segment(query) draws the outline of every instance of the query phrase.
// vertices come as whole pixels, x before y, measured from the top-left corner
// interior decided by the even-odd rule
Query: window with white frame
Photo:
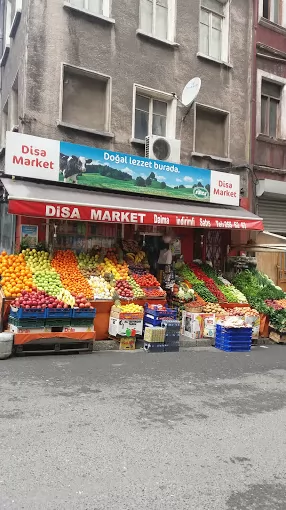
[[[135,96],[133,131],[133,138],[137,140],[145,141],[145,137],[151,134],[166,137],[175,138],[175,133],[176,101],[171,94],[162,93],[141,88],[135,88]]]
[[[281,95],[282,88],[279,84],[267,81],[263,79],[261,86],[261,133],[271,137],[275,138],[279,137],[280,129],[280,117]]]
[[[110,130],[110,115],[111,93],[111,77],[73,66],[67,65],[63,65],[62,100],[60,122],[74,128],[108,133]]]
[[[72,7],[84,10],[96,15],[109,17],[110,15],[110,0],[67,0],[67,4],[68,2]]]
[[[173,42],[175,34],[175,4],[176,0],[140,0],[140,29],[147,34],[160,39]]]
[[[203,54],[219,61],[228,61],[229,29],[229,0],[201,0],[200,21],[199,51]]]
[[[281,24],[281,13],[282,1],[280,0],[263,0],[263,17],[277,24]]]

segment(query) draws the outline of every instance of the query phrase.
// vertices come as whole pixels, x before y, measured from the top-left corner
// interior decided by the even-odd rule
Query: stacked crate
[[[63,308],[59,309],[55,308],[31,309],[17,308],[11,307],[8,323],[9,330],[14,333],[29,333],[52,332],[71,332],[94,331],[94,326],[93,322],[96,314],[96,309],[92,308],[84,309],[77,309]]]
[[[171,320],[163,320],[161,325],[163,329],[164,327],[165,329],[165,349],[164,347],[165,352],[179,352],[180,332],[180,321],[169,319]]]
[[[216,325],[216,332],[215,347],[221,350],[228,352],[248,352],[251,350],[252,338],[252,327],[236,328],[232,327],[228,328],[221,325]]]
[[[165,329],[160,326],[155,326],[153,327],[146,327],[144,334],[144,350],[148,352],[164,352],[165,350]]]

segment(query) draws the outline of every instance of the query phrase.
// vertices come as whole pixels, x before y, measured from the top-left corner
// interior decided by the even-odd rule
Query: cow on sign
[[[60,156],[60,172],[63,175],[65,183],[71,182],[77,185],[77,178],[83,174],[86,170],[86,165],[91,163],[93,159],[86,159],[85,157],[69,156],[65,155],[61,153]]]

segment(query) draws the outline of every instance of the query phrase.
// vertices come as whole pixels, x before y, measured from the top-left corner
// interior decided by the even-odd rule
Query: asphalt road
[[[257,347],[250,353],[225,353],[212,349],[182,351],[178,354],[147,354],[143,352],[105,352],[88,355],[29,357],[0,361],[1,386],[0,429],[0,510],[266,510],[286,510],[286,347],[274,346],[267,348]]]

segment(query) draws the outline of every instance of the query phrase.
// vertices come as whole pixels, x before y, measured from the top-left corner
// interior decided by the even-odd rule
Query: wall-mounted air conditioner
[[[181,141],[176,139],[171,139],[159,136],[154,135],[146,136],[145,155],[147,158],[176,163],[180,163]]]

